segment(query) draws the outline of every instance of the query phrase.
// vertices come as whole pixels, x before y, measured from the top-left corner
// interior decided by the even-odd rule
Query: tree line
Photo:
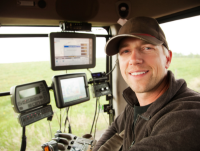
[[[195,54],[191,53],[187,55],[185,55],[181,53],[177,53],[173,52],[173,57],[180,58],[200,58],[200,54]]]

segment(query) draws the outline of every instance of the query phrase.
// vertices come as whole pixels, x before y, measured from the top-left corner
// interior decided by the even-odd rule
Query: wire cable
[[[89,70],[89,68],[86,69],[92,74],[91,70]]]
[[[98,104],[99,108],[98,106],[98,112],[95,124],[94,136],[94,140],[95,140],[96,130],[97,123],[100,111],[100,99],[99,101],[100,97],[98,100]]]
[[[106,74],[106,76],[110,74],[112,71],[113,73],[113,71],[117,65],[119,61],[118,62],[118,58],[115,63],[115,65],[111,71]]]
[[[69,125],[68,128],[68,132],[72,134],[71,125],[69,119],[69,115],[68,118],[67,117]],[[68,111],[69,113],[69,108]],[[67,114],[68,116],[68,113]]]
[[[68,116],[69,128],[69,133],[72,133],[71,126],[69,119],[69,118]],[[69,115],[72,115],[72,106],[71,106]],[[70,119],[71,121],[71,118]]]
[[[65,127],[66,129],[67,120],[69,122],[68,116],[69,108],[68,106],[66,109],[66,116],[64,126],[64,133],[65,131]]]
[[[106,119],[104,115],[104,113],[102,113],[103,116],[108,126],[109,126],[109,124]]]
[[[51,137],[50,135],[51,138],[49,139],[52,139],[52,132],[51,128],[50,121],[48,121],[49,123],[50,133]]]
[[[62,117],[62,121],[63,121],[65,113],[66,113],[64,109],[63,112]]]
[[[90,133],[91,136],[92,134],[92,132],[94,124],[96,118],[97,106],[98,98],[96,98],[96,103],[95,112],[92,125]]]
[[[60,128],[60,126],[61,122],[60,124],[59,119],[57,113],[58,112],[53,112],[57,114],[56,115],[58,122]]]
[[[67,106],[66,108],[66,116],[64,124],[63,132],[65,133],[65,130],[67,122],[67,118],[68,114],[67,115],[68,110],[67,112],[68,108]]]
[[[104,113],[102,113],[103,116],[105,120],[108,125],[109,127],[109,125],[104,115]],[[103,96],[102,91],[101,93],[100,91],[101,95],[100,97]],[[100,105],[100,102],[99,103]]]
[[[26,137],[25,133],[26,131],[26,127],[23,127],[22,130],[22,140],[21,147],[20,151],[25,151],[26,149],[26,145],[27,145],[26,141]]]
[[[61,108],[60,110],[60,132],[61,130],[62,121],[61,118]]]

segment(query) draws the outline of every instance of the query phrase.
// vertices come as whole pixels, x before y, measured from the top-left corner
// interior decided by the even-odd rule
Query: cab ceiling
[[[87,22],[92,23],[92,26],[109,26],[117,23],[117,22],[120,17],[118,10],[118,5],[121,3],[127,3],[129,6],[129,12],[126,18],[127,19],[138,16],[147,16],[155,18],[160,18],[174,14],[179,12],[198,7],[200,6],[200,0],[121,0],[123,1],[115,0],[0,0],[0,23],[2,26],[15,25],[24,25],[47,26],[59,26],[59,21],[68,21]]]

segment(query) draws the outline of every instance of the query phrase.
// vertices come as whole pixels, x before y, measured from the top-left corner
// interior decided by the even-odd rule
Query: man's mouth
[[[145,71],[141,72],[137,72],[129,73],[134,76],[135,76],[144,74],[148,72],[149,71]]]

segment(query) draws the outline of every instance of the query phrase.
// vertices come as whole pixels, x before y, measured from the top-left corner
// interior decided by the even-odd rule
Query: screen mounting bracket
[[[83,22],[60,22],[60,24],[59,24],[62,30],[62,32],[69,31],[75,31],[73,32],[78,31],[84,31],[91,32],[92,23],[91,25],[91,23]]]

